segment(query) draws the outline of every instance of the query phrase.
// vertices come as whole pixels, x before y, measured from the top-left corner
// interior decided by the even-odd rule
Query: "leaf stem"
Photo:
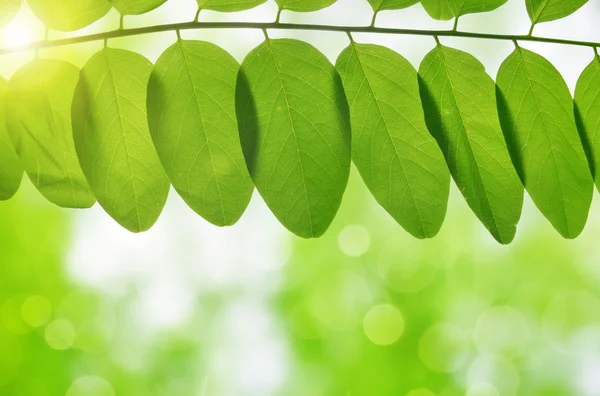
[[[437,37],[456,37],[492,40],[525,41],[589,47],[595,48],[600,46],[600,42],[582,41],[536,36],[468,32],[449,30],[426,30],[363,26],[343,26],[308,24],[278,23],[246,22],[194,22],[181,23],[147,26],[148,27],[120,29],[75,37],[48,40],[46,39],[20,46],[0,48],[0,55],[45,49],[49,48],[96,41],[105,41],[109,39],[134,36],[161,32],[206,29],[258,29],[264,31],[270,29],[309,31],[325,31],[345,33],[364,33],[387,34]]]

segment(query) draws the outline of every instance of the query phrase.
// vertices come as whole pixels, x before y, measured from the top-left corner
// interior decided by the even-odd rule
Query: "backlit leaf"
[[[526,6],[529,17],[533,24],[555,20],[563,18],[573,13],[585,4],[586,4],[588,0],[526,0]]]
[[[137,15],[146,13],[155,9],[163,4],[168,0],[110,0],[116,10],[123,15]]]
[[[237,111],[246,162],[256,186],[267,204],[282,224],[296,234],[307,238],[320,236],[326,231],[338,210],[348,179],[350,167],[350,123],[347,105],[341,81],[333,65],[315,48],[304,42],[286,39],[267,40],[251,52],[242,64],[237,87]]]
[[[210,222],[219,226],[232,225],[241,217],[249,202],[254,188],[246,167],[241,147],[235,110],[235,87],[239,65],[227,52],[213,44],[200,41],[187,41],[179,40],[159,58],[151,75],[148,92],[148,106],[150,129],[157,152],[173,185],[190,207]]]
[[[506,3],[507,0],[421,0],[422,5],[430,16],[435,19],[442,20],[447,20],[464,15],[474,13],[479,13],[492,11]]]
[[[5,80],[0,78],[0,201],[7,200],[11,198],[17,191],[21,183],[23,171],[19,158],[15,152],[13,144],[6,127],[5,101],[7,90],[7,84]]]
[[[275,0],[277,3],[280,9],[293,11],[300,12],[310,12],[319,10],[327,7],[335,3],[338,0]]]
[[[144,231],[150,228],[158,218],[165,204],[169,189],[169,183],[152,144],[148,125],[146,107],[147,87],[152,65],[146,58],[133,52],[117,49],[105,48],[93,56],[83,68],[73,104],[73,122],[75,146],[84,172],[101,206],[122,226],[134,232]]]
[[[427,130],[420,98],[417,73],[413,66],[399,54],[385,47],[353,43],[338,57],[337,68],[342,78],[350,107],[353,134],[352,157],[365,182],[379,203],[410,233],[419,238],[432,237],[439,231],[445,216],[449,191],[449,174],[442,154],[436,142]]]
[[[523,187],[515,171],[499,124],[496,103],[494,82],[485,71],[484,66],[471,55],[461,51],[439,45],[424,58],[419,70],[421,92],[427,125],[441,147],[455,181],[470,207],[495,238],[501,243],[508,243],[513,239],[522,208],[523,194]]]
[[[419,0],[368,0],[370,4],[375,12],[386,10],[394,10],[406,8],[411,6],[419,2]]]
[[[217,11],[222,12],[234,12],[246,10],[254,8],[266,2],[268,0],[238,0],[234,1],[230,0],[197,0],[198,5],[199,9],[205,9]]]
[[[575,91],[575,113],[578,124],[589,159],[591,169],[597,186],[600,190],[600,94],[600,58],[596,55],[593,60],[586,68],[581,75],[577,83]]]
[[[21,0],[0,0],[0,26],[4,26],[10,22],[15,16],[19,10],[21,6]]]
[[[77,158],[73,141],[73,132],[71,124],[71,108],[73,95],[79,78],[79,69],[65,61],[37,59],[22,68],[10,79],[6,100],[6,117],[8,129],[16,151],[26,172],[33,183],[46,199],[55,204],[63,207],[82,208],[89,208],[95,203],[95,199],[88,185]]]
[[[502,63],[497,76],[499,112],[501,121],[519,173],[530,196],[540,210],[565,238],[573,238],[580,234],[586,222],[592,198],[593,183],[583,148],[579,138],[573,111],[573,101],[565,81],[551,63],[539,55],[519,47]]]
[[[111,3],[107,0],[27,0],[29,5],[37,17],[50,29],[62,31],[74,31],[87,26],[106,15],[111,8]]]

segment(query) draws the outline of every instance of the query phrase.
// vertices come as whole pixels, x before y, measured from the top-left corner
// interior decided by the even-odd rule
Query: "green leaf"
[[[234,12],[246,10],[254,8],[266,2],[268,0],[238,0],[234,1],[230,0],[197,0],[198,5],[199,9],[205,9],[212,10],[220,12]]]
[[[13,197],[18,190],[22,180],[23,170],[19,158],[15,152],[13,143],[8,133],[5,120],[6,120],[5,105],[6,102],[7,84],[5,80],[0,77],[0,201],[7,200]]]
[[[45,24],[47,28],[62,31],[75,31],[87,26],[106,15],[111,8],[111,3],[107,0],[28,0],[28,3],[35,15]]]
[[[251,52],[243,63],[238,79],[236,104],[242,142],[248,168],[257,188],[270,208],[283,225],[297,235],[307,238],[320,236],[327,230],[338,210],[348,181],[350,166],[350,123],[348,109],[341,81],[333,65],[314,47],[304,42],[286,39],[267,40]]]
[[[120,14],[125,15],[138,15],[146,13],[155,9],[163,4],[168,0],[110,0],[115,8]]]
[[[6,120],[9,132],[23,167],[36,187],[47,200],[61,207],[82,208],[91,207],[96,201],[88,185],[77,158],[73,141],[73,132],[71,122],[71,108],[73,95],[79,78],[79,69],[65,61],[37,59],[20,69],[9,82],[6,100]]]
[[[470,207],[494,237],[501,243],[505,244],[512,241],[521,212],[523,197],[523,187],[512,165],[510,156],[502,134],[497,112],[494,83],[480,62],[468,53],[439,45],[424,58],[419,71],[421,92],[427,125],[442,149],[454,179]]]
[[[5,26],[15,17],[19,10],[21,6],[21,0],[0,0],[0,26]]]
[[[75,144],[82,168],[100,204],[110,216],[130,231],[139,232],[149,229],[157,220],[165,204],[169,189],[169,183],[152,144],[148,125],[146,108],[147,90],[152,64],[141,55],[125,50],[105,48],[93,56],[83,68],[73,104],[73,121]]]
[[[449,193],[449,174],[441,151],[427,129],[420,98],[417,73],[413,66],[399,54],[385,47],[353,43],[340,54],[337,64],[349,102],[353,134],[352,157],[365,182],[377,200],[405,229],[418,238],[434,237],[444,221]]]
[[[575,91],[575,114],[584,148],[589,159],[589,163],[591,172],[599,189],[600,189],[600,175],[598,171],[600,170],[600,95],[597,93],[600,92],[600,58],[596,55],[593,60],[586,68],[581,75],[577,83]]]
[[[338,0],[275,0],[281,10],[288,10],[298,12],[310,12],[319,10],[328,7],[336,2]]]
[[[241,147],[235,110],[235,88],[239,65],[227,52],[213,44],[200,41],[180,41],[167,49],[157,62],[151,75],[148,92],[148,106],[150,129],[154,143],[166,171],[174,187],[193,210],[212,223],[219,226],[232,225],[237,222],[249,204],[254,187],[247,170]]]
[[[586,4],[588,0],[526,0],[526,6],[528,14],[533,25],[538,24],[536,23],[551,21],[563,18],[573,13]]]
[[[375,12],[386,10],[394,10],[403,9],[411,6],[419,2],[419,0],[368,0],[374,11]]]
[[[432,18],[440,20],[447,20],[467,14],[487,12],[494,10],[506,3],[507,0],[421,0],[421,2],[426,11]]]
[[[580,234],[585,225],[592,198],[593,184],[583,147],[579,138],[573,111],[573,101],[566,83],[558,71],[546,59],[539,55],[519,47],[501,65],[497,77],[499,110],[501,122],[516,165],[527,191],[536,205],[563,237],[573,238]]]

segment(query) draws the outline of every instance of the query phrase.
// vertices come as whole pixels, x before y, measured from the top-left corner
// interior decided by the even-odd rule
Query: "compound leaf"
[[[15,152],[13,144],[8,132],[5,120],[6,120],[5,103],[6,103],[7,83],[4,79],[0,78],[0,202],[12,198],[19,188],[23,174],[23,170],[19,158]]]
[[[485,71],[484,66],[470,54],[439,45],[423,59],[419,72],[425,117],[429,129],[437,140],[445,156],[452,175],[470,207],[498,242],[505,244],[510,242],[514,237],[522,208],[523,194],[523,187],[512,165],[508,149],[504,140],[497,113],[494,82]]]
[[[565,81],[553,65],[540,55],[519,47],[502,63],[497,76],[499,112],[503,128],[519,173],[530,196],[539,209],[564,238],[573,238],[580,234],[586,222],[593,192],[593,184],[585,154],[578,134],[573,111],[573,101]]]
[[[82,70],[73,105],[73,123],[75,144],[82,168],[101,206],[121,225],[134,233],[148,230],[157,220],[165,204],[169,189],[169,183],[151,141],[146,112],[147,86],[153,64],[139,54],[124,50],[105,48],[90,58]]]
[[[151,11],[157,8],[166,2],[168,0],[110,0],[115,8],[120,14],[125,15],[138,15],[146,13]]]
[[[238,0],[234,1],[230,0],[197,0],[198,5],[199,9],[206,9],[221,12],[234,12],[246,10],[254,8],[266,2],[268,0]]]
[[[45,24],[47,28],[62,31],[73,31],[78,30],[87,26],[106,15],[111,8],[111,3],[107,0],[28,0],[28,3],[35,15]]]
[[[238,79],[236,104],[243,148],[250,173],[259,191],[267,204],[283,225],[299,236],[307,238],[320,236],[326,231],[337,213],[348,180],[350,167],[350,123],[347,104],[341,81],[333,65],[314,47],[304,42],[286,39],[272,40],[268,39],[247,56],[242,65]]]
[[[148,108],[150,129],[155,146],[173,186],[193,210],[212,223],[221,226],[232,225],[238,221],[249,203],[254,188],[246,167],[241,147],[235,110],[235,87],[239,66],[232,56],[217,46],[208,42],[179,40],[176,44],[167,49],[157,62],[151,75],[148,92]]]
[[[319,10],[328,7],[336,2],[338,0],[275,0],[281,10],[288,10],[298,12],[310,12]]]
[[[586,4],[588,0],[526,0],[526,6],[528,14],[533,25],[538,24],[536,23],[551,21],[563,18],[573,13]]]
[[[589,157],[590,168],[595,179],[596,184],[600,190],[600,175],[598,171],[600,170],[600,94],[600,58],[596,55],[593,60],[586,68],[581,75],[577,83],[575,91],[575,113],[584,146]]]
[[[349,103],[353,134],[352,157],[365,182],[377,200],[405,229],[418,238],[434,237],[444,221],[449,193],[449,173],[442,154],[436,142],[427,130],[420,98],[417,73],[413,66],[402,56],[385,47],[353,43],[341,53],[337,63],[337,68],[341,76]]]
[[[37,59],[20,69],[10,80],[6,100],[6,122],[16,151],[20,158],[24,168],[32,182],[45,198],[58,206],[74,208],[89,208],[95,203],[95,198],[88,185],[77,158],[73,141],[73,132],[71,122],[71,108],[73,96],[79,77],[79,69],[65,61]]]

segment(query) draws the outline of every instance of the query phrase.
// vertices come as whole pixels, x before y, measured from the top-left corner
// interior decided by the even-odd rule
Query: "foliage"
[[[7,86],[6,125],[14,147],[0,134],[0,197],[7,200],[15,192],[21,172],[14,155],[41,193],[50,201],[62,207],[89,207],[96,201],[126,229],[136,232],[148,230],[160,216],[171,184],[195,212],[218,226],[232,225],[242,216],[255,186],[275,216],[289,231],[306,238],[320,237],[329,227],[339,208],[353,161],[374,197],[399,224],[418,239],[436,236],[446,214],[450,173],[474,213],[499,243],[510,243],[515,236],[525,188],[543,214],[564,238],[578,237],[586,223],[593,190],[593,173],[598,161],[597,122],[600,106],[594,93],[600,89],[596,59],[582,75],[574,103],[561,75],[547,60],[518,46],[518,40],[539,40],[532,36],[496,36],[514,41],[517,47],[501,67],[495,84],[479,61],[469,54],[438,44],[424,59],[417,73],[400,54],[386,48],[353,42],[352,27],[303,26],[308,29],[346,31],[351,43],[333,66],[313,45],[296,40],[268,38],[267,27],[277,27],[278,23],[253,25],[264,30],[266,40],[239,65],[224,50],[206,42],[179,40],[154,65],[137,53],[106,47],[91,58],[81,71],[62,61],[35,60],[16,74]],[[113,7],[123,15],[143,14],[159,7],[165,0],[29,0],[30,7],[49,29],[72,31],[86,26],[103,17]],[[441,21],[499,8],[505,0],[421,0],[430,16]],[[525,1],[532,25],[569,16],[586,2],[581,0]],[[233,12],[257,7],[265,0],[198,0],[199,9]],[[311,12],[331,6],[336,0],[275,0],[280,11]],[[409,7],[414,0],[367,0],[375,12]],[[87,37],[93,41],[137,33],[123,29]],[[15,2],[0,2],[0,15],[14,14]],[[594,43],[564,41],[568,44],[595,47]],[[183,25],[162,26],[160,31],[180,29]],[[191,22],[183,28],[201,28],[202,22]],[[460,35],[456,29],[438,34]],[[59,45],[49,40],[39,45]],[[360,31],[379,31],[373,26]],[[419,31],[435,37],[437,32]]]

